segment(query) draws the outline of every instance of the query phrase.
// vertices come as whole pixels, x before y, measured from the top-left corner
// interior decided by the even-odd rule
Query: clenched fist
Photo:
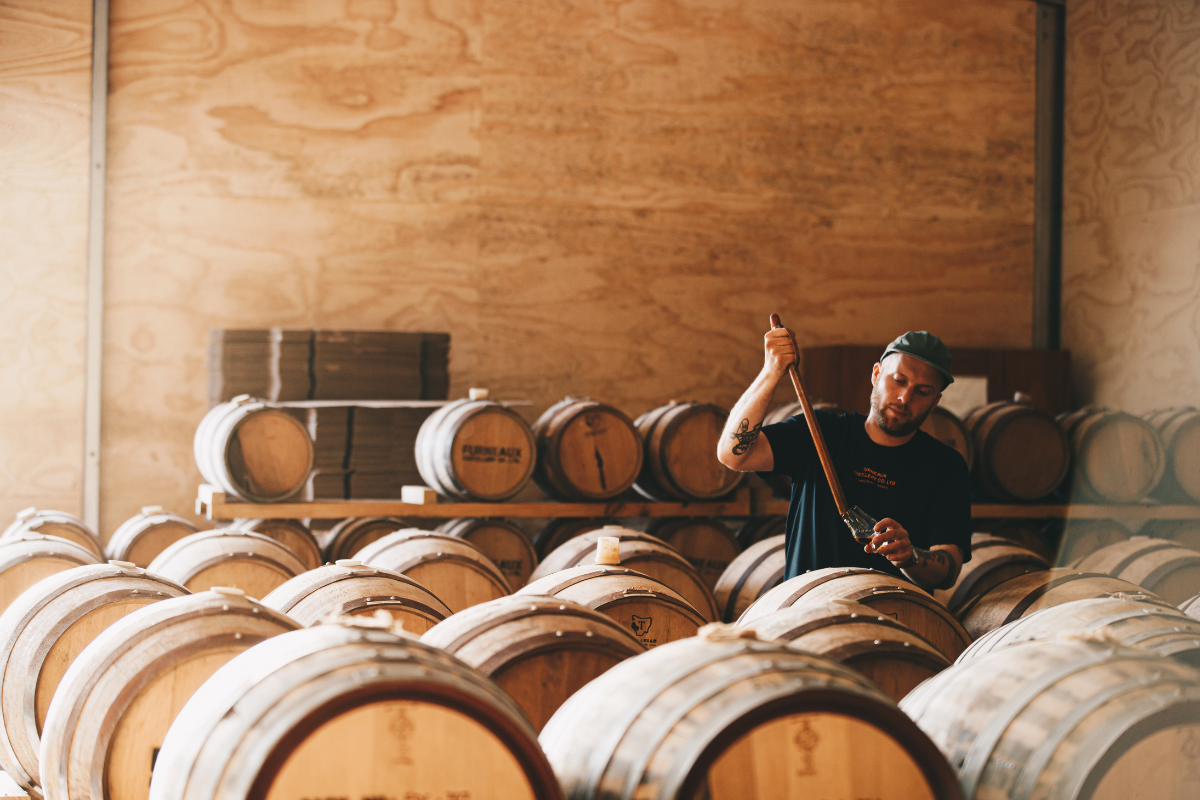
[[[772,313],[771,318],[772,329],[764,335],[765,370],[776,376],[781,376],[786,373],[789,367],[798,363],[798,349],[794,334],[790,329],[775,326],[779,324],[779,317]]]

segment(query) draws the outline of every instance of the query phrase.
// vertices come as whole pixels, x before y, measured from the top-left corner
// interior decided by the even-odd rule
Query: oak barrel
[[[743,475],[724,466],[717,458],[717,448],[728,414],[727,410],[711,404],[671,402],[642,414],[634,423],[644,442],[644,456],[643,465],[634,487],[643,496],[656,501],[695,501],[711,500],[728,494],[741,482]]]
[[[869,606],[877,613],[892,618],[922,636],[952,661],[970,644],[971,638],[950,612],[931,595],[913,584],[883,572],[865,568],[828,568],[811,571],[781,583],[753,603],[739,618],[738,625],[752,628],[757,620],[777,610],[795,605],[813,605],[836,599],[852,600]]]
[[[932,410],[920,427],[921,430],[955,450],[962,456],[969,469],[973,467],[975,450],[973,437],[964,422],[952,412],[939,406]]]
[[[194,453],[197,465],[205,481],[230,494],[257,502],[274,502],[290,497],[302,489],[313,467],[314,453],[313,442],[305,425],[285,411],[244,395],[216,406],[207,413],[197,428],[194,438]]]
[[[980,637],[959,657],[959,663],[981,657],[997,649],[1030,641],[1051,641],[1065,636],[1090,637],[1148,650],[1160,656],[1171,657],[1193,666],[1200,666],[1200,623],[1175,607],[1144,598],[1128,598],[1116,596],[1072,601],[1048,608],[1009,623]]]
[[[0,710],[0,767],[33,796],[40,796],[39,745],[48,707],[65,672],[86,645],[116,620],[152,602],[188,594],[186,589],[127,563],[111,563],[70,568],[40,581],[18,598],[0,617]]]
[[[1006,539],[1036,553],[1047,561],[1054,562],[1056,549],[1047,541],[1046,520],[997,519],[993,520],[975,520],[973,524],[974,530],[994,537]]]
[[[145,506],[138,513],[120,525],[110,538],[106,548],[107,559],[130,562],[145,568],[165,549],[186,536],[199,532],[199,528],[188,519],[166,511],[160,506]]]
[[[298,628],[297,623],[232,589],[223,589],[164,600],[136,610],[111,625],[85,647],[66,672],[48,709],[39,755],[46,800],[128,800],[146,798],[157,753],[170,724],[189,697],[220,667],[240,652],[268,638]]]
[[[1164,478],[1155,494],[1169,501],[1193,503],[1200,502],[1200,411],[1194,408],[1177,408],[1153,412],[1143,417],[1156,430],[1164,446],[1165,458]]]
[[[786,607],[758,619],[751,626],[758,639],[790,643],[803,650],[837,661],[870,679],[894,700],[899,700],[920,683],[949,666],[951,662],[945,655],[922,637],[900,623],[860,603],[842,600],[834,600],[827,603]]]
[[[1085,572],[1101,572],[1133,583],[1175,605],[1200,592],[1200,552],[1188,549],[1172,541],[1135,536],[1129,539],[1109,545],[1084,557],[1071,566],[1075,569]]]
[[[372,615],[379,610],[385,610],[408,632],[419,635],[451,615],[451,610],[426,588],[405,575],[378,567],[369,567],[356,560],[344,560],[296,575],[261,599],[264,605],[287,615],[307,627],[334,617]]]
[[[696,569],[674,549],[655,536],[619,526],[606,526],[600,529],[574,537],[546,556],[530,577],[530,583],[556,572],[580,565],[594,563],[599,537],[614,537],[619,539],[621,565],[651,577],[678,592],[708,621],[717,620],[717,608],[712,592]]]
[[[781,582],[786,568],[785,535],[778,535],[750,545],[732,561],[715,586],[714,596],[722,621],[735,622],[753,603]]]
[[[965,796],[981,798],[1052,798],[1056,800],[1128,800],[1135,797],[1174,800],[1194,799],[1200,762],[1200,671],[1142,650],[1089,641],[1029,642],[1004,648],[947,669],[911,692],[900,706],[934,740],[957,771]]]
[[[1130,530],[1116,520],[1082,520],[1070,519],[1065,521],[1060,539],[1056,564],[1062,566],[1074,563],[1096,551],[1115,543],[1128,540],[1131,536]]]
[[[1062,484],[1070,468],[1070,446],[1062,430],[1050,415],[1030,405],[1020,403],[996,402],[977,408],[963,420],[972,436],[975,452],[975,462],[972,474],[978,485],[984,492],[998,499],[1012,501],[1027,501],[1040,499],[1050,494]]]
[[[561,800],[562,793],[536,739],[536,734],[517,705],[496,684],[452,656],[400,632],[362,627],[370,622],[360,619],[355,626],[339,624],[320,625],[270,639],[238,656],[214,674],[180,712],[163,743],[149,792],[151,800],[298,800],[302,798],[425,798],[441,800]]]
[[[1153,491],[1162,479],[1166,468],[1166,457],[1162,442],[1156,430],[1141,418],[1122,412],[1096,408],[1086,408],[1078,411],[1059,415],[1058,419],[1070,441],[1072,449],[1072,464],[1068,485],[1073,500],[1107,503],[1131,503],[1141,500]]]
[[[430,591],[454,613],[474,605],[510,594],[511,588],[502,572],[474,546],[463,539],[416,529],[403,529],[367,545],[354,556],[366,566],[378,567],[406,575]]]
[[[764,416],[763,425],[775,424],[783,422],[794,416],[799,418],[803,418],[803,404],[797,400],[771,410]],[[822,410],[838,415],[849,413],[832,403],[823,401],[811,402],[812,407],[816,410]]]
[[[233,520],[230,527],[239,530],[260,534],[275,540],[287,548],[310,570],[319,567],[322,563],[322,555],[321,548],[308,526],[298,519],[258,519],[243,518]]]
[[[194,592],[204,591],[216,586],[236,587],[252,598],[261,598],[291,578],[305,571],[305,567],[291,551],[275,540],[259,534],[225,528],[193,534],[168,547],[147,567],[150,571],[176,582]]]
[[[6,609],[21,596],[24,591],[44,578],[74,567],[99,564],[100,560],[92,551],[64,538],[33,533],[22,533],[0,539],[0,613]]]
[[[520,492],[532,477],[536,459],[536,442],[528,423],[516,412],[498,403],[483,399],[461,399],[445,405],[426,418],[417,435],[415,453],[418,470],[426,484],[444,496],[477,501],[503,501],[511,498]]]
[[[93,531],[81,520],[66,512],[50,510],[40,510],[30,507],[18,512],[15,521],[6,528],[0,539],[5,539],[27,533],[55,536],[71,541],[89,550],[99,557],[104,557],[104,549],[97,534]]]
[[[1182,546],[1192,550],[1200,551],[1200,519],[1177,519],[1173,520],[1149,520],[1139,532],[1144,535],[1170,540]]]
[[[543,559],[566,541],[578,535],[598,529],[608,525],[618,524],[616,520],[609,518],[551,518],[546,524],[532,539],[539,561]]]
[[[515,596],[547,595],[578,603],[608,616],[624,630],[630,632],[644,647],[651,648],[672,641],[693,636],[706,620],[682,595],[651,577],[627,568],[592,564],[565,569],[532,582],[517,592]]]
[[[451,654],[490,677],[519,704],[536,729],[540,731],[553,713],[577,690],[622,661],[646,651],[633,635],[604,614],[560,597],[514,595],[483,603],[454,615],[422,635],[422,641]]]
[[[1180,604],[1179,609],[1184,613],[1195,619],[1200,620],[1200,593]]]
[[[1120,592],[1132,596],[1145,595],[1155,600],[1160,599],[1142,590],[1134,584],[1100,573],[1089,573],[1067,568],[1054,568],[1013,577],[974,597],[956,611],[956,615],[972,638],[977,638],[990,631],[1041,610],[1075,600],[1109,596]]]
[[[397,517],[360,517],[344,519],[335,524],[328,532],[323,550],[325,561],[331,563],[338,560],[350,558],[365,546],[398,530],[413,527],[410,521]]]
[[[507,520],[491,518],[461,518],[447,521],[437,528],[436,532],[462,539],[471,543],[500,569],[511,587],[520,587],[526,583],[538,563],[537,554],[531,541],[520,526]]]
[[[547,409],[534,424],[532,429],[537,445],[537,467],[533,477],[539,487],[549,495],[562,500],[597,501],[613,498],[630,488],[639,475],[643,460],[643,448],[641,438],[633,423],[624,413],[609,405],[587,398],[568,397]]]
[[[713,589],[720,577],[740,552],[741,548],[735,536],[723,522],[717,519],[688,517],[690,518],[664,518],[655,521],[648,526],[646,533],[660,538],[691,563],[709,589]]]
[[[740,547],[743,551],[756,543],[766,539],[785,534],[787,517],[782,515],[765,516],[753,517],[745,522],[735,534]]]
[[[953,612],[977,595],[1014,576],[1049,569],[1051,565],[1049,561],[1036,553],[1009,540],[975,532],[972,536],[971,549],[971,560],[964,564],[954,585],[949,589],[933,591],[933,596]]]
[[[951,768],[926,736],[872,683],[844,665],[783,644],[707,633],[667,645],[620,663],[572,696],[545,726],[539,739],[568,797],[586,800],[605,798],[706,798],[710,800],[775,800],[779,798],[904,798],[908,800],[955,800],[962,797]]]

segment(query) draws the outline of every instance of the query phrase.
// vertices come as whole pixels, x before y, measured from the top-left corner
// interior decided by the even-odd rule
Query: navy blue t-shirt
[[[955,450],[920,430],[905,444],[892,447],[876,444],[865,431],[866,417],[856,413],[838,415],[819,409],[815,412],[849,505],[859,507],[878,521],[890,516],[906,529],[914,546],[926,549],[938,544],[957,544],[965,562],[970,559],[971,520],[969,471],[963,457]],[[774,453],[774,472],[792,478],[792,491],[787,523],[785,580],[813,569],[832,567],[868,567],[904,577],[883,555],[864,552],[838,514],[811,435],[802,415],[761,428]]]

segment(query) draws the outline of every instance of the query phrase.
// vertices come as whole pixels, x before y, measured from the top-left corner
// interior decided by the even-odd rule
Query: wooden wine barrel
[[[0,726],[0,767],[29,793],[40,797],[39,746],[48,706],[67,668],[87,644],[114,621],[148,604],[189,593],[184,588],[123,562],[71,568],[41,581],[24,594],[0,617],[0,673],[0,707],[3,713]]]
[[[652,523],[647,529],[648,534],[659,537],[692,564],[708,588],[712,591],[720,577],[741,551],[737,539],[724,523],[717,519],[699,518],[662,518]]]
[[[328,533],[324,549],[325,562],[331,563],[339,560],[351,558],[364,547],[386,536],[399,530],[413,527],[410,521],[397,517],[361,517],[344,519],[333,526]]]
[[[134,563],[140,567],[146,567],[165,549],[181,539],[198,532],[199,528],[188,519],[163,510],[162,506],[146,506],[138,513],[120,525],[109,540],[106,554],[109,559]]]
[[[477,501],[504,501],[518,494],[533,476],[536,457],[536,443],[529,425],[514,411],[493,401],[463,399],[449,403],[426,418],[418,433],[415,449],[417,467],[426,484],[444,496]]]
[[[225,586],[240,589],[253,598],[262,598],[291,578],[305,571],[304,565],[283,544],[263,535],[227,528],[193,534],[168,547],[149,565],[148,569],[195,592],[205,591],[215,586]]]
[[[998,538],[1006,539],[1036,553],[1049,562],[1055,562],[1056,548],[1052,546],[1045,531],[1046,520],[994,519],[996,520],[977,520],[973,522],[974,530]]]
[[[1077,562],[1084,557],[1114,543],[1128,540],[1131,536],[1130,530],[1116,520],[1079,520],[1071,519],[1066,522],[1060,541],[1056,563],[1060,565],[1067,565]]]
[[[1067,568],[1056,568],[1013,577],[974,597],[957,610],[956,615],[972,638],[977,638],[990,631],[1041,610],[1076,600],[1103,597],[1121,593],[1131,596],[1145,595],[1155,600],[1160,599],[1142,590],[1134,584],[1100,573],[1089,573]]]
[[[997,649],[1030,641],[1047,641],[1059,639],[1065,635],[1112,641],[1126,646],[1142,648],[1164,657],[1171,657],[1193,666],[1200,666],[1200,620],[1193,619],[1177,608],[1142,597],[1131,599],[1115,596],[1072,601],[1042,610],[996,629],[977,639],[959,658],[960,663],[981,657]]]
[[[953,612],[977,595],[1014,576],[1049,569],[1051,565],[1047,559],[1007,539],[977,533],[972,535],[972,559],[964,564],[954,586],[945,590],[934,590],[933,596]]]
[[[645,648],[630,633],[604,614],[563,598],[515,594],[472,607],[435,626],[421,637],[423,642],[451,654],[490,677],[519,704],[537,731],[541,730],[552,714],[576,691],[623,660],[645,652]]]
[[[1193,408],[1177,408],[1154,412],[1143,417],[1157,432],[1164,446],[1165,460],[1164,478],[1154,494],[1168,501],[1191,503],[1200,502],[1200,411]]]
[[[642,414],[634,423],[644,442],[644,462],[634,488],[645,497],[659,501],[700,501],[718,498],[734,490],[743,478],[743,474],[729,469],[719,462],[716,455],[720,438],[729,411],[710,404],[672,402]]]
[[[221,666],[242,651],[266,639],[299,627],[295,622],[230,588],[163,600],[137,610],[111,624],[83,649],[67,670],[48,709],[39,754],[42,782],[47,800],[125,800],[146,797],[158,750],[173,719],[193,692]]]
[[[710,800],[775,800],[779,798],[904,798],[908,800],[955,800],[962,797],[950,766],[927,738],[883,692],[859,674],[838,663],[779,643],[707,635],[673,643],[620,663],[568,699],[543,730],[539,740],[569,798],[706,798]]]
[[[651,577],[627,568],[592,564],[568,568],[532,582],[517,592],[515,596],[546,595],[579,603],[610,618],[647,648],[695,635],[706,620],[682,595]]]
[[[1125,800],[1136,797],[1176,800],[1195,797],[1197,758],[1195,743],[1200,736],[1200,671],[1139,649],[1092,641],[1030,642],[1004,648],[950,668],[916,688],[899,705],[934,740],[957,771],[965,796],[981,798],[1053,798],[1057,800]]]
[[[462,518],[450,520],[437,527],[436,532],[462,539],[471,543],[500,569],[511,587],[520,587],[526,583],[538,563],[537,554],[531,541],[520,526],[512,522],[500,519]]]
[[[59,537],[75,543],[94,553],[98,557],[104,557],[104,549],[97,535],[82,520],[65,512],[49,510],[38,510],[32,507],[24,509],[18,513],[14,522],[8,526],[0,539],[5,539],[28,533]]]
[[[1104,573],[1133,583],[1165,600],[1173,606],[1200,592],[1200,553],[1166,540],[1135,536],[1128,540],[1109,545],[1084,557],[1071,566],[1078,571]]]
[[[776,424],[785,421],[791,417],[803,417],[803,406],[798,400],[770,410],[764,417],[763,425]],[[849,413],[833,403],[822,401],[811,402],[812,407],[816,410],[821,410],[840,415]]]
[[[746,521],[738,531],[736,535],[740,548],[744,550],[761,541],[781,535],[786,534],[786,515],[771,515],[767,516],[754,517]]]
[[[511,588],[501,571],[475,547],[463,539],[416,529],[403,529],[376,541],[359,551],[355,557],[365,565],[394,571],[415,580],[438,598],[454,613],[469,607],[510,594]]]
[[[1166,468],[1166,454],[1160,437],[1152,426],[1141,418],[1122,412],[1093,407],[1057,417],[1072,446],[1072,467],[1068,483],[1074,500],[1107,503],[1131,503],[1141,500],[1153,491],[1162,479]]]
[[[751,545],[732,561],[715,586],[714,597],[723,621],[732,622],[738,619],[752,604],[782,581],[786,566],[785,536],[779,535]]]
[[[99,564],[100,560],[92,551],[63,538],[33,533],[23,533],[0,539],[0,613],[6,609],[21,596],[24,591],[44,578],[74,567]]]
[[[369,567],[356,560],[341,560],[300,574],[278,587],[262,599],[263,604],[290,617],[306,627],[343,616],[369,616],[380,610],[386,611],[408,632],[418,636],[451,615],[451,610],[426,588],[405,575],[378,567]]]
[[[1179,545],[1192,550],[1200,551],[1200,520],[1181,520],[1152,520],[1146,523],[1139,533],[1147,536],[1169,540]]]
[[[975,462],[972,473],[979,487],[992,497],[1010,501],[1026,501],[1040,499],[1052,493],[1066,478],[1070,465],[1070,446],[1062,430],[1051,416],[1032,406],[1018,403],[996,402],[977,408],[963,421],[972,435],[975,451]]]
[[[1195,619],[1200,620],[1200,593],[1180,604],[1179,608],[1182,612]]]
[[[871,607],[876,613],[893,619],[919,634],[952,661],[971,643],[971,638],[950,612],[929,594],[911,583],[879,571],[863,568],[827,568],[811,571],[781,583],[754,602],[738,620],[740,626],[753,627],[757,620],[777,610],[795,605],[813,605],[836,599],[855,601]]]
[[[619,524],[613,518],[553,518],[533,537],[533,542],[539,561],[544,558],[568,540],[584,533],[599,529],[607,525]]]
[[[962,456],[969,469],[973,467],[974,461],[974,441],[970,431],[961,419],[952,412],[940,407],[935,407],[921,426],[921,430],[955,450]]]
[[[308,526],[298,519],[234,519],[230,527],[239,530],[261,534],[277,541],[288,549],[310,570],[319,567],[323,562],[321,548]]]
[[[643,460],[643,447],[640,435],[631,420],[617,408],[586,398],[569,397],[548,408],[538,419],[532,428],[537,444],[537,467],[533,478],[547,495],[564,500],[597,501],[613,498],[630,488],[639,475]]]
[[[232,797],[295,800],[302,798],[385,798],[561,800],[563,795],[536,741],[536,734],[516,703],[493,682],[453,657],[405,635],[387,630],[334,624],[316,626],[271,639],[242,654],[214,674],[181,711],[163,743],[149,790],[150,800],[225,800]]]
[[[827,603],[784,608],[760,618],[751,626],[759,639],[790,643],[803,650],[838,662],[869,678],[897,702],[921,682],[950,666],[950,660],[930,643],[907,627],[863,604],[851,601],[835,600]]]
[[[194,439],[194,452],[198,469],[207,482],[230,494],[257,502],[279,501],[294,495],[303,488],[313,467],[314,451],[313,443],[306,427],[289,413],[244,395],[210,409],[197,428]]]
[[[546,556],[529,578],[531,584],[548,575],[583,564],[594,564],[598,539],[602,536],[619,538],[621,565],[651,577],[678,592],[708,621],[716,621],[718,613],[714,597],[704,580],[694,567],[671,547],[655,536],[619,526],[606,527],[574,537]]]

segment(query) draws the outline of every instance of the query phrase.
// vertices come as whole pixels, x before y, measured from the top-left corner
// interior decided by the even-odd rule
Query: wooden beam
[[[1065,69],[1065,9],[1061,3],[1038,1],[1036,29],[1035,170],[1034,201],[1034,269],[1032,346],[1036,349],[1059,349],[1061,342],[1063,160]]]

